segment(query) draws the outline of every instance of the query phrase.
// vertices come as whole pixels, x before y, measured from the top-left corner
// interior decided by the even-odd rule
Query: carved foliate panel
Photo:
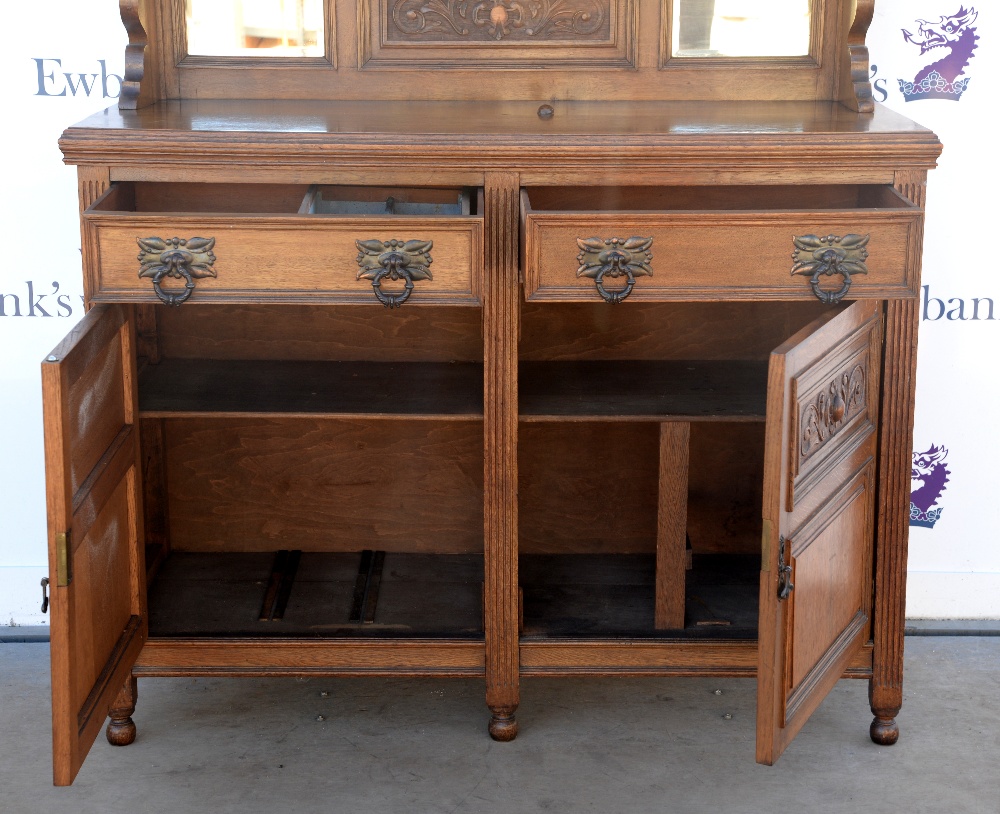
[[[792,379],[792,423],[789,441],[789,511],[817,486],[875,431],[878,407],[878,334],[878,321],[874,320],[843,345],[831,351],[827,358],[808,368]]]
[[[864,409],[866,402],[866,383],[868,375],[864,364],[857,364],[851,370],[840,373],[810,401],[804,405],[800,418],[799,459],[806,459],[815,453],[832,437],[856,415]]]
[[[590,69],[605,67],[635,68],[637,0],[362,0],[358,3],[359,65],[361,69],[386,67],[408,69],[423,66],[430,68],[480,69],[547,65],[552,67]]]
[[[381,0],[385,5],[386,36],[387,42],[501,42],[608,41],[611,33],[612,0]]]

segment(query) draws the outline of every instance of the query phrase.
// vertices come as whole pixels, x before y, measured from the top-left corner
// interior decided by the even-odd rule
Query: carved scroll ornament
[[[627,239],[591,237],[576,240],[581,251],[577,258],[580,264],[576,276],[594,279],[597,291],[606,302],[613,304],[620,303],[630,295],[635,285],[637,276],[653,276],[650,264],[652,257],[651,246],[654,238],[632,237]],[[624,288],[610,291],[605,288],[604,281],[608,278],[619,278],[625,276],[626,283]]]
[[[477,40],[529,39],[570,40],[595,34],[603,28],[608,15],[605,8],[606,0],[390,0],[392,24],[403,37],[425,39],[427,34],[448,39]]]
[[[194,279],[218,276],[213,265],[217,257],[212,252],[216,238],[193,237],[188,239],[149,237],[136,239],[141,250],[138,259],[140,263],[139,278],[151,278],[155,294],[163,302],[172,306],[178,306],[190,297],[195,287]],[[178,292],[165,291],[160,283],[167,277],[184,281],[184,288]]]
[[[846,423],[864,409],[866,400],[866,383],[867,375],[864,366],[859,364],[849,371],[840,374],[824,388],[820,391],[816,398],[806,405],[801,413],[800,459],[805,459],[814,453]]]
[[[357,262],[360,268],[357,278],[371,280],[375,296],[387,309],[401,306],[411,295],[416,280],[433,280],[429,266],[433,262],[430,252],[433,246],[433,240],[416,240],[402,241],[394,239],[386,241],[372,239],[355,241],[359,251]],[[390,294],[382,290],[381,285],[386,278],[393,281],[404,280],[404,290],[398,294]]]
[[[808,275],[813,292],[822,303],[839,303],[851,288],[851,275],[869,273],[864,261],[868,258],[867,245],[871,235],[848,234],[843,236],[829,235],[822,237],[808,235],[792,237],[795,249],[792,254],[793,264],[791,275]],[[844,279],[840,289],[832,291],[822,289],[819,282],[821,276],[830,276],[838,274]]]

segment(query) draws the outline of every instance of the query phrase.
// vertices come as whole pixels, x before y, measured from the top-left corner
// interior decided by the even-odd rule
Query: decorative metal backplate
[[[408,299],[413,290],[415,280],[433,280],[429,266],[433,262],[430,252],[433,246],[433,240],[416,240],[402,241],[394,239],[386,241],[373,239],[355,241],[359,251],[357,262],[360,268],[357,278],[371,280],[375,296],[387,308],[399,307]],[[404,290],[398,294],[389,294],[381,290],[382,281],[387,278],[394,281],[404,280]]]
[[[823,303],[838,303],[851,288],[851,274],[868,274],[868,269],[864,262],[868,256],[867,246],[871,235],[848,234],[841,237],[832,234],[824,237],[809,235],[792,237],[795,248],[792,254],[793,264],[791,275],[810,275],[810,284],[817,298]],[[830,276],[840,274],[843,280],[841,288],[833,291],[821,289],[819,281],[821,276]]]
[[[502,41],[570,41],[609,38],[611,13],[608,0],[389,0],[388,41],[450,41],[479,42]]]
[[[580,265],[577,272],[577,277],[587,277],[595,280],[595,285],[599,294],[606,302],[617,304],[627,298],[634,288],[636,276],[652,276],[651,262],[652,258],[651,246],[653,241],[653,237],[608,238],[593,237],[585,239],[578,238],[577,243],[581,251],[577,258]],[[617,278],[626,277],[625,288],[609,291],[604,287],[605,278]]]
[[[214,253],[215,238],[192,237],[188,239],[150,237],[136,239],[141,250],[138,257],[140,263],[139,278],[152,278],[153,289],[159,299],[168,305],[177,306],[188,299],[194,291],[195,279],[218,276],[213,264],[216,260]],[[167,277],[184,280],[184,288],[177,292],[164,291],[160,283]]]
[[[864,365],[857,364],[849,371],[844,371],[819,392],[817,396],[804,407],[801,417],[799,447],[800,460],[806,459],[814,453],[831,437],[851,419],[865,408],[867,375]]]

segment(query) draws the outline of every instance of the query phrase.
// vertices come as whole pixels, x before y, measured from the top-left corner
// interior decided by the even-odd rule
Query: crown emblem
[[[916,100],[929,99],[948,99],[957,101],[968,87],[972,77],[958,78],[951,82],[946,79],[937,71],[933,71],[918,82],[911,82],[906,80],[898,79],[900,90],[907,102]]]

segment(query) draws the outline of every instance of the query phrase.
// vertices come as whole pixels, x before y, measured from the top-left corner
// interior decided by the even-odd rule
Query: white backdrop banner
[[[1000,390],[992,380],[1000,353],[1000,291],[993,271],[989,240],[1000,165],[992,154],[990,100],[1000,85],[995,56],[1000,12],[995,5],[963,6],[955,0],[879,0],[869,38],[875,99],[935,130],[945,144],[945,152],[929,183],[922,295],[917,407],[911,506],[910,571],[907,612],[910,617],[1000,618],[1000,500],[991,492],[997,481],[991,465],[1000,458],[1000,442],[988,425]],[[14,33],[0,55],[5,81],[0,91],[9,120],[5,128],[3,218],[11,246],[0,275],[0,624],[42,624],[40,579],[47,574],[39,362],[82,315],[82,288],[75,172],[62,164],[56,141],[65,127],[115,102],[120,89],[125,38],[115,1],[52,0],[43,4],[2,4],[0,12],[4,30]]]
[[[126,39],[115,1],[83,2],[55,0],[43,3],[0,3],[0,26],[10,34],[0,56],[5,81],[0,90],[8,125],[4,126],[2,218],[8,236],[6,261],[0,265],[0,421],[3,441],[0,445],[0,624],[42,624],[40,580],[47,572],[41,405],[39,362],[83,314],[81,262],[75,169],[63,165],[56,141],[66,126],[116,102],[120,87]]]

